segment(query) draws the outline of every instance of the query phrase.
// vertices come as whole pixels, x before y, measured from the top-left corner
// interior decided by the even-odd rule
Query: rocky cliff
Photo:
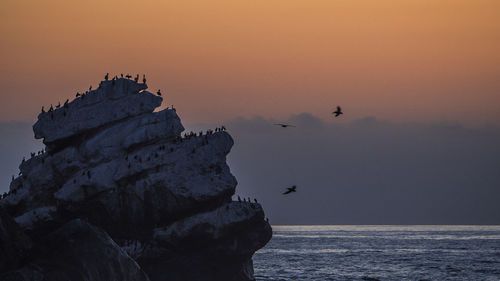
[[[115,78],[100,83],[99,87],[61,105],[42,112],[33,127],[35,138],[42,138],[47,148],[21,163],[19,176],[11,181],[9,194],[0,200],[1,228],[0,269],[5,280],[242,280],[253,280],[252,254],[269,241],[272,232],[259,203],[235,202],[231,199],[237,183],[226,163],[226,157],[234,143],[231,136],[223,129],[199,133],[182,134],[184,129],[174,108],[154,112],[161,104],[162,98],[147,91],[147,84],[128,79]]]

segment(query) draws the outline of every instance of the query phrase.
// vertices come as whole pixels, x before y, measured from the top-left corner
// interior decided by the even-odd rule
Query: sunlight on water
[[[347,226],[318,225],[316,226],[273,226],[273,238],[266,247],[258,251],[254,257],[255,273],[257,280],[500,280],[500,226],[357,226],[353,225]]]

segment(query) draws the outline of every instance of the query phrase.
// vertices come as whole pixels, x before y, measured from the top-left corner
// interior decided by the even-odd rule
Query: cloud
[[[500,223],[500,205],[496,202],[500,195],[500,145],[500,130],[494,127],[469,129],[454,123],[435,123],[429,124],[385,122],[369,117],[346,123],[340,118],[326,122],[308,113],[302,113],[291,117],[287,122],[297,125],[297,128],[282,128],[272,125],[276,120],[259,117],[248,119],[240,118],[226,124],[236,143],[228,158],[232,170],[239,182],[237,193],[245,197],[256,197],[262,202],[272,222],[276,224],[494,224]],[[298,193],[282,197],[281,192],[293,184],[298,185]]]

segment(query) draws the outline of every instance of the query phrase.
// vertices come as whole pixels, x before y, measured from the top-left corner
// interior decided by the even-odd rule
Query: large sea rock
[[[138,280],[253,280],[252,254],[269,242],[272,232],[259,203],[232,201],[237,183],[225,160],[234,142],[225,130],[220,129],[200,134],[186,133],[174,108],[154,112],[162,104],[162,98],[147,91],[147,84],[121,78],[111,81],[102,81],[99,87],[53,110],[41,113],[33,127],[35,138],[42,138],[47,149],[20,163],[20,176],[12,180],[9,193],[0,202],[0,237],[2,241],[0,267],[4,280]],[[5,255],[12,255],[12,260],[5,260]]]

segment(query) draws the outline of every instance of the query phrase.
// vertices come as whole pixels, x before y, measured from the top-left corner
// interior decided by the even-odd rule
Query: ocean
[[[366,281],[389,280],[500,280],[500,226],[273,226],[273,238],[266,246],[254,254],[254,266],[255,276],[258,281],[271,280],[362,280]]]

